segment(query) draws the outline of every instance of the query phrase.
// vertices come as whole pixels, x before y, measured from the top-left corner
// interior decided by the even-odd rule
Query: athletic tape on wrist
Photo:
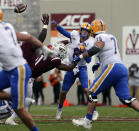
[[[48,27],[48,25],[44,25],[43,28],[47,29]]]

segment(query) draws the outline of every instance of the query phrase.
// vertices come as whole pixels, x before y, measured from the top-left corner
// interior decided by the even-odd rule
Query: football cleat
[[[35,103],[35,100],[29,97],[26,97],[25,101],[25,105],[28,106],[29,106]]]
[[[106,26],[104,22],[104,21],[98,19],[94,19],[96,20],[92,21],[91,26],[91,34],[98,34],[102,32],[105,32],[106,30]]]
[[[98,119],[99,115],[98,111],[94,111],[93,113],[92,120],[95,121]]]
[[[5,121],[5,124],[10,125],[18,125],[18,123],[16,123],[13,119],[9,118]]]
[[[61,119],[62,109],[58,109],[56,115],[56,120],[60,120]]]
[[[91,121],[85,117],[86,118],[74,119],[72,120],[72,124],[77,126],[81,126],[87,129],[91,129],[92,127],[92,121]]]

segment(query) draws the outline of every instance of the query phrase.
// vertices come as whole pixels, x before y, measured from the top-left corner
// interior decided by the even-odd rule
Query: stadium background
[[[139,1],[137,0],[85,0],[35,0],[23,0],[23,2],[27,3],[28,7],[27,11],[25,13],[19,14],[15,14],[12,9],[4,9],[4,19],[12,23],[17,31],[27,31],[33,35],[37,36],[37,35],[40,30],[42,26],[40,19],[40,17],[42,13],[46,13],[50,14],[55,13],[95,13],[96,18],[100,18],[104,20],[106,24],[107,28],[107,31],[115,35],[117,38],[119,45],[120,50],[122,51],[122,30],[123,26],[131,26],[136,25],[136,27],[139,23],[138,10]],[[53,96],[52,87],[48,86],[44,91],[45,91],[45,103],[48,104],[52,103],[53,99]],[[73,102],[71,103],[77,104],[76,93],[76,88],[72,88],[69,93],[68,96],[68,101]],[[120,103],[116,96],[115,95],[113,89],[112,92],[112,104],[118,104]],[[50,42],[50,25],[49,28],[47,38],[44,43],[47,44]],[[48,77],[49,73],[47,73],[44,75],[46,82]],[[101,100],[101,94],[99,97],[99,103]],[[4,1],[8,2],[11,0],[5,0]],[[89,77],[95,77],[93,75]],[[122,53],[121,51],[121,54],[123,57]]]

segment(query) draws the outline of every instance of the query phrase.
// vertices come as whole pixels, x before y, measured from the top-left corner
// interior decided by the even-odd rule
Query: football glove
[[[49,23],[49,15],[47,14],[42,14],[42,17],[41,21],[42,21],[44,25],[48,25]]]
[[[79,69],[77,65],[73,70],[74,75],[77,75],[79,73]]]
[[[92,68],[93,74],[97,69],[98,71],[98,69],[100,65],[100,63],[98,62],[92,66]]]
[[[51,55],[55,54],[55,52],[44,45],[41,49],[44,55],[44,59],[42,60],[46,60],[48,56],[53,56]]]
[[[79,62],[82,58],[83,60],[83,55],[78,55],[80,56],[75,57],[72,62],[73,63]]]

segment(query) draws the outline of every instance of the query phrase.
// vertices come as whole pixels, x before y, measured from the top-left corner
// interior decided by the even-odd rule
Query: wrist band
[[[43,28],[47,29],[48,27],[48,25],[44,25]]]

